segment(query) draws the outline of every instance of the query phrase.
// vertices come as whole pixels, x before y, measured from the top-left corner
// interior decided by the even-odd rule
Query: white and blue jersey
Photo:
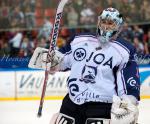
[[[68,82],[68,89],[70,98],[74,103],[79,104],[83,104],[83,103],[92,101],[95,102],[99,102],[112,103],[112,99],[113,95],[123,96],[124,94],[133,95],[139,100],[139,93],[140,87],[139,78],[139,74],[137,65],[134,59],[135,50],[133,46],[128,43],[126,41],[118,39],[116,41],[110,42],[104,45],[100,45],[100,44],[96,36],[92,35],[80,35],[75,37],[73,41],[71,43],[71,50],[65,54],[64,60],[62,61],[61,66],[61,70],[65,70],[69,68],[71,69],[70,74],[67,84]]]

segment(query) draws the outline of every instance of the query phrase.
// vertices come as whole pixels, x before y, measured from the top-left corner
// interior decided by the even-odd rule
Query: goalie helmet
[[[123,23],[123,18],[121,14],[120,15],[119,11],[114,8],[108,8],[104,10],[103,10],[101,14],[98,18],[97,32],[97,36],[100,43],[105,43],[112,40],[113,39],[115,39],[121,31],[121,30]]]

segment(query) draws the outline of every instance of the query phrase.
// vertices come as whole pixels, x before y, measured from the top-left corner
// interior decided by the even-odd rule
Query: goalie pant
[[[62,105],[60,109],[60,113],[64,114],[65,115],[69,116],[75,119],[75,124],[85,124],[86,120],[89,118],[101,118],[110,119],[111,117],[110,112],[111,114],[111,107],[112,103],[108,103],[94,102],[88,102],[81,105],[78,105],[74,103],[70,100],[68,93],[63,100]]]

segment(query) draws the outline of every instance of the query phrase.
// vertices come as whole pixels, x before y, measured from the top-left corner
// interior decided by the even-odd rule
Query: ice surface
[[[50,119],[53,113],[58,112],[61,104],[61,100],[48,100],[44,102],[43,113],[42,117],[40,118],[37,117],[37,113],[39,104],[39,101],[0,101],[0,124],[49,124]],[[145,99],[141,101],[139,107],[140,111],[139,122],[141,124],[150,124],[150,99]]]

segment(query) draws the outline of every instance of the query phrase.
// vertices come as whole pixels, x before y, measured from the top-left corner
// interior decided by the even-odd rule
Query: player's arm
[[[138,66],[133,56],[130,56],[130,58],[128,62],[126,62],[126,59],[124,62],[120,67],[117,73],[117,86],[118,84],[117,95],[119,96],[114,96],[113,101],[111,114],[112,124],[117,124],[115,123],[124,124],[131,124],[129,123],[135,124],[137,123],[138,113],[138,109],[137,104],[138,106],[138,100],[140,100],[140,82],[139,75]]]
[[[70,67],[69,65],[70,61],[68,60],[70,60],[69,56],[70,58],[70,54],[63,54],[57,50],[55,50],[55,53],[51,52],[53,53],[50,53],[54,55],[50,55],[47,57],[48,53],[48,49],[43,48],[39,47],[37,48],[36,48],[30,60],[28,67],[38,69],[42,69],[46,70],[47,67],[49,71],[50,69],[50,73],[53,73],[57,71],[62,71]],[[53,56],[53,58],[50,57]]]

